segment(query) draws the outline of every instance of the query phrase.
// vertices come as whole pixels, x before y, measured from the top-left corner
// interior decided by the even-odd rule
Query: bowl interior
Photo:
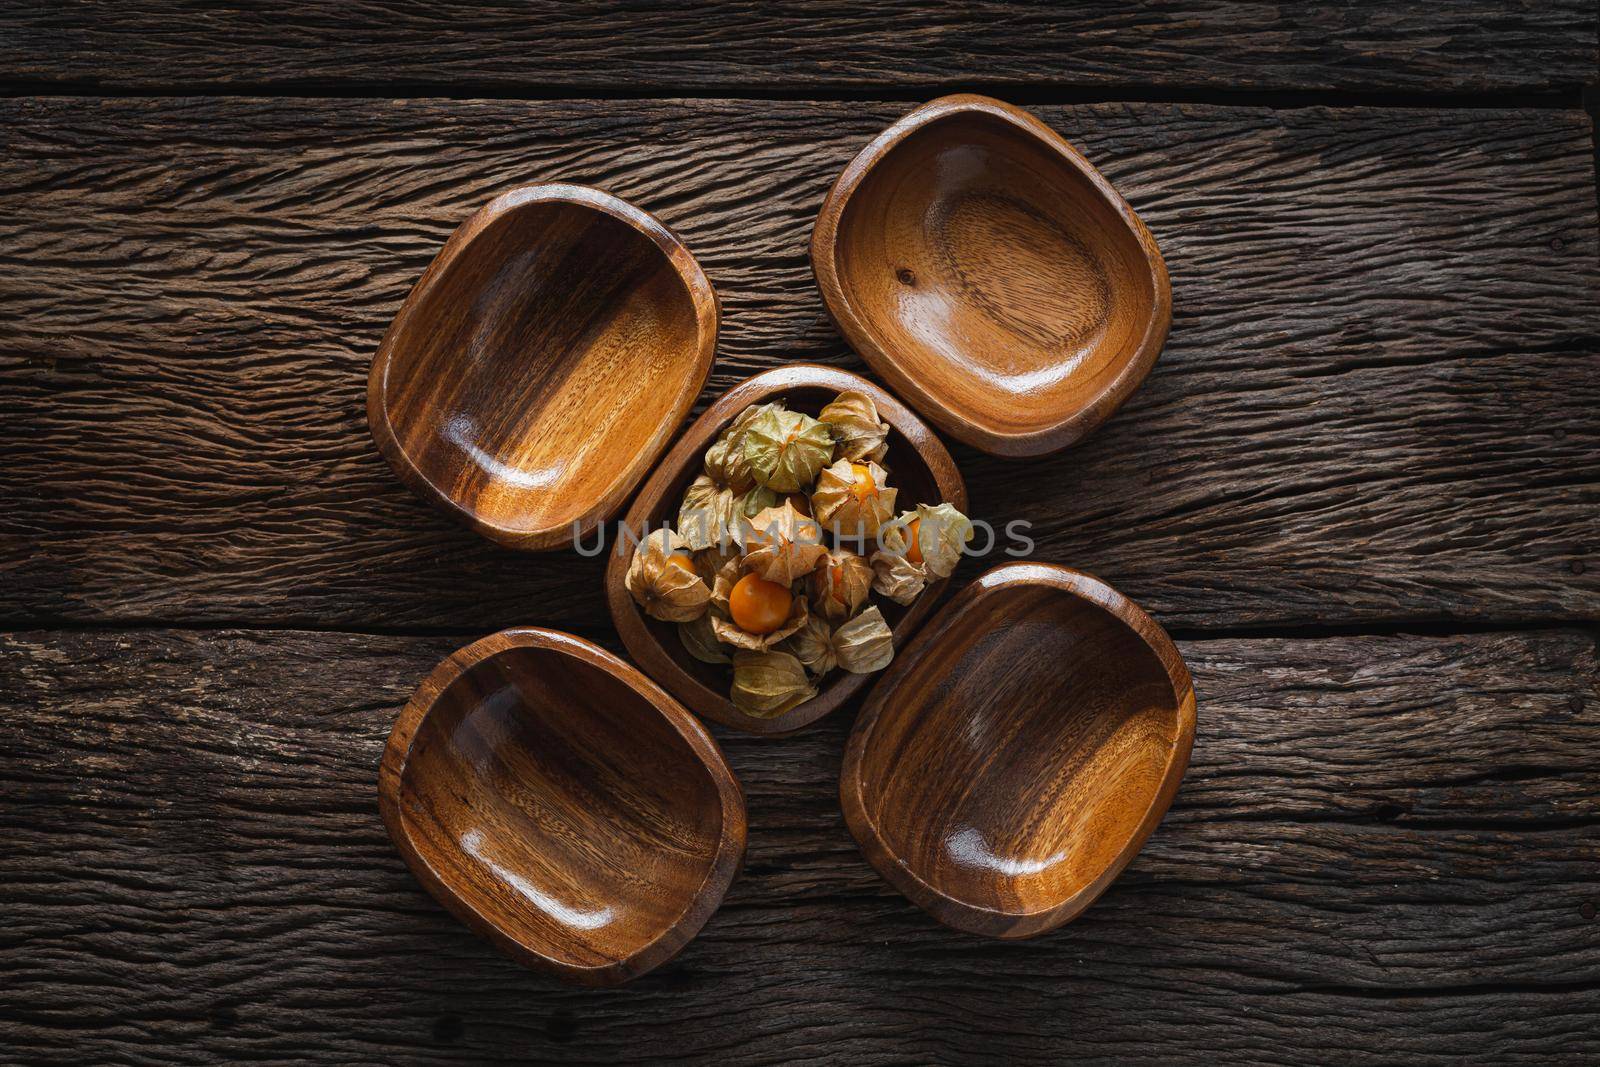
[[[1054,908],[1088,888],[1114,864],[1133,840],[1167,774],[1178,735],[1181,699],[1159,657],[1140,635],[1103,607],[1057,588],[1020,586],[998,588],[970,606],[918,654],[922,670],[907,671],[887,698],[861,756],[859,775],[863,808],[888,852],[931,889],[971,908],[1026,915]]]
[[[914,509],[920,503],[935,505],[941,502],[934,474],[917,448],[892,426],[888,438],[887,464],[890,485],[897,489],[896,512]],[[732,678],[727,665],[706,664],[690,655],[683,646],[676,624],[655,619],[640,612],[639,617],[670,657],[691,676],[718,693],[727,693]],[[798,386],[755,400],[754,405],[783,399],[787,408],[814,416],[840,392],[838,388]],[[671,489],[650,519],[652,530],[665,522],[675,523],[684,491],[703,470],[698,460],[678,473]],[[897,626],[909,609],[875,594],[870,602],[878,607],[891,630]],[[836,670],[821,683],[821,692],[856,676]],[[723,427],[719,426],[705,444],[709,448]],[[843,547],[860,553],[860,546],[846,541]],[[874,548],[870,540],[863,554],[870,555]],[[728,422],[739,413],[732,412]]]
[[[700,324],[694,300],[675,263],[651,237],[611,214],[575,202],[543,200],[517,204],[495,215],[454,255],[435,263],[441,274],[421,290],[393,344],[381,399],[398,445],[424,480],[479,521],[512,534],[563,528],[575,521],[592,519],[598,501],[619,495],[625,479],[637,476],[635,457],[651,459],[704,379]]]
[[[917,128],[887,150],[855,188],[840,217],[833,252],[842,292],[879,349],[939,402],[992,435],[1043,433],[1094,402],[1137,354],[1153,316],[1156,296],[1148,256],[1129,224],[1087,176],[1043,139],[982,111],[954,111]]]
[[[722,821],[718,789],[702,759],[649,702],[619,677],[552,648],[514,647],[495,653],[462,672],[443,690],[417,730],[399,782],[401,825],[442,883],[504,934],[547,959],[575,968],[603,966],[637,953],[671,931],[690,906],[715,864]]]

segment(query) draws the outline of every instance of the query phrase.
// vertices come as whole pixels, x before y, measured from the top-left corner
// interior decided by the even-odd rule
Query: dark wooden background
[[[1600,278],[1593,123],[1598,21],[1594,0],[1097,4],[834,2],[807,4],[306,2],[245,4],[16,0],[0,9],[0,960],[0,1059],[22,1063],[641,1061],[904,1063],[1156,1059],[1178,1062],[1575,1062],[1600,1056]],[[502,552],[452,526],[404,492],[369,442],[362,403],[370,353],[410,285],[457,222],[507,186],[552,179],[591,182],[637,202],[680,230],[723,294],[726,327],[708,398],[749,373],[795,358],[860,367],[825,319],[804,249],[828,183],[874,132],[919,101],[957,88],[989,91],[1029,106],[1097,162],[1151,225],[1172,270],[1175,315],[1169,347],[1143,391],[1086,445],[1041,463],[1005,463],[957,448],[977,515],[1032,520],[1042,557],[1099,572],[1170,627],[1195,673],[1201,709],[1193,766],[1171,814],[1127,874],[1082,919],[1039,941],[1005,945],[945,931],[879,881],[854,849],[835,799],[841,747],[854,709],[780,742],[717,732],[750,800],[749,862],[722,909],[677,961],[617,991],[572,991],[505,961],[448,917],[413,881],[383,834],[374,797],[377,758],[396,709],[433,664],[458,644],[510,623],[556,625],[613,645],[596,563]]]

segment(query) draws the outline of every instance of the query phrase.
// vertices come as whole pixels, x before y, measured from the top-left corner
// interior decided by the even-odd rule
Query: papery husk
[[[760,574],[766,580],[789,586],[795,579],[812,572],[828,551],[822,540],[822,529],[816,521],[802,515],[787,499],[778,506],[766,509],[752,518],[740,521],[740,542],[746,550],[744,561],[747,570]]]
[[[753,486],[743,495],[735,500],[735,517],[750,518],[769,508],[776,507],[785,498],[780,494],[760,484]]]
[[[872,588],[874,573],[868,559],[844,549],[834,549],[821,560],[808,578],[808,586],[812,608],[833,623],[842,622],[855,614],[865,602]]]
[[[872,606],[833,630],[831,642],[839,667],[851,673],[864,674],[881,670],[892,661],[894,650],[892,633],[877,606]]]
[[[922,557],[922,566],[933,578],[944,578],[950,576],[958,565],[965,545],[973,537],[974,529],[972,521],[947,502],[936,506],[918,505],[914,513],[906,513],[899,517],[907,522],[918,520],[917,540]]]
[[[678,514],[677,531],[689,549],[697,551],[727,541],[731,538],[738,499],[732,491],[722,486],[709,475],[703,474],[698,476],[684,494]]]
[[[819,615],[812,614],[804,626],[786,640],[782,649],[789,652],[802,662],[813,675],[819,678],[825,675],[837,665],[837,657],[832,644],[833,627]]]
[[[870,561],[874,575],[872,586],[873,591],[901,605],[910,605],[921,595],[929,581],[928,572],[920,565],[911,562],[898,553],[887,549],[875,552]]]
[[[716,603],[716,583],[718,575],[727,564],[742,559],[743,552],[736,542],[729,541],[726,545],[714,545],[694,553],[693,562],[697,572],[712,591],[712,602]],[[721,609],[726,610],[725,602]]]
[[[743,434],[744,452],[751,474],[758,483],[778,493],[792,493],[810,487],[820,471],[832,461],[834,449],[833,437],[826,425],[804,414],[770,406],[750,422]]]
[[[879,550],[896,555],[905,555],[909,540],[909,524],[917,515],[913,512],[903,512],[891,522],[882,525],[876,537],[876,544]]]
[[[782,403],[774,403],[751,406],[740,412],[706,452],[703,458],[704,471],[714,480],[737,494],[745,492],[754,482],[744,448],[744,434],[751,422],[768,409],[782,409]]]
[[[807,601],[804,596],[793,596],[789,614],[782,626],[768,634],[754,634],[742,629],[728,616],[724,616],[720,610],[711,612],[713,631],[718,640],[740,649],[759,650],[771,648],[790,636],[804,626],[809,616]]]
[[[731,652],[718,640],[712,625],[714,611],[709,610],[694,620],[678,624],[679,638],[685,649],[694,659],[713,664],[727,664],[731,662]]]
[[[836,444],[836,456],[858,462],[869,460],[882,463],[887,453],[888,424],[879,419],[875,403],[869,396],[859,391],[850,390],[842,392],[819,413],[818,419],[828,425]]]
[[[694,570],[667,564],[668,557],[685,546],[682,540],[672,529],[662,528],[649,534],[635,550],[625,577],[625,585],[645,613],[655,618],[671,622],[689,622],[705,612],[710,599],[710,589]]]
[[[759,718],[773,718],[816,696],[817,690],[810,682],[804,665],[794,656],[786,652],[776,651],[755,652],[741,651],[733,656],[733,683],[730,695],[731,702],[744,713]]]
[[[717,571],[712,583],[710,601],[712,609],[726,618],[730,613],[729,598],[733,586],[747,573],[742,554],[736,554],[727,559]]]
[[[853,490],[855,478],[850,460],[840,460],[822,471],[811,497],[814,515],[824,527],[840,536],[851,538],[875,536],[882,525],[892,519],[898,490],[885,484],[887,473],[881,466],[869,460],[866,465],[876,487],[875,491],[864,500],[859,500]]]

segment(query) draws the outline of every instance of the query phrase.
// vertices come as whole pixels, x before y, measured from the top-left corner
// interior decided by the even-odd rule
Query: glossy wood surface
[[[395,471],[416,492],[494,540],[517,549],[546,549],[569,543],[575,526],[585,533],[618,509],[676,430],[702,387],[714,357],[720,311],[711,284],[686,247],[654,217],[609,194],[581,186],[552,184],[523,187],[497,197],[460,226],[417,283],[378,348],[368,380],[368,421],[377,444]]]
[[[814,415],[841,390],[860,390],[873,398],[881,419],[891,427],[885,464],[890,471],[890,484],[898,488],[897,510],[912,510],[919,503],[949,502],[964,512],[968,507],[965,483],[944,445],[918,417],[880,386],[847,371],[798,363],[758,374],[729,390],[688,429],[643,488],[629,509],[624,522],[639,536],[648,522],[651,530],[676,520],[683,491],[701,471],[704,451],[739,413],[751,405],[784,398],[789,407]],[[641,612],[623,584],[634,545],[623,542],[611,550],[604,582],[610,614],[631,656],[666,689],[700,716],[758,734],[782,734],[804,727],[836,709],[879,676],[836,671],[824,678],[816,697],[772,718],[756,718],[735,707],[728,697],[731,674],[727,668],[700,662],[685,652],[674,625],[653,619]],[[930,584],[921,597],[907,608],[874,595],[899,648],[930,611],[946,583],[941,581]]]
[[[1088,907],[1135,856],[1171,804],[1189,760],[1195,729],[1195,694],[1188,670],[1166,633],[1135,605],[1093,576],[1051,564],[1013,563],[994,568],[963,590],[917,638],[872,693],[851,734],[841,774],[841,799],[848,825],[868,859],[885,878],[939,920],[957,929],[1004,938],[1026,938],[1057,928]]]
[[[494,633],[451,655],[426,679],[396,720],[380,766],[380,808],[389,834],[417,878],[447,909],[514,958],[580,985],[609,985],[638,976],[677,954],[716,911],[743,857],[746,829],[743,795],[716,745],[699,723],[633,667],[582,639],[549,630],[527,629]]]
[[[852,160],[827,196],[812,233],[811,261],[829,313],[848,341],[889,384],[944,431],[978,448],[1003,456],[1038,456],[1072,445],[1109,418],[1144,380],[1164,345],[1171,319],[1171,295],[1165,264],[1152,236],[1128,204],[1078,151],[1030,113],[984,96],[958,95],[934,100],[895,123]]]

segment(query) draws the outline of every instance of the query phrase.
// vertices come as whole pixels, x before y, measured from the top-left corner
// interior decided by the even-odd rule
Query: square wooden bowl
[[[396,720],[380,764],[379,805],[389,834],[414,875],[449,911],[514,959],[580,985],[610,985],[633,978],[668,960],[688,943],[717,908],[742,861],[747,831],[742,791],[704,727],[635,668],[585,640],[553,631],[523,628],[490,635],[452,654],[423,682]]]
[[[574,533],[587,534],[618,510],[660,455],[700,391],[712,365],[719,322],[719,305],[709,280],[680,240],[651,215],[609,194],[581,186],[554,184],[513,189],[490,202],[459,226],[410,293],[376,351],[368,381],[368,421],[379,450],[399,476],[417,495],[496,542],[519,549],[550,549],[571,543]]]
[[[811,238],[811,260],[827,309],[844,337],[889,386],[945,432],[981,450],[1009,457],[1039,456],[1070,446],[1105,421],[1145,379],[1165,342],[1171,319],[1170,284],[1155,240],[1129,205],[1082,155],[1054,131],[1022,109],[982,96],[942,97],[915,110],[882,133],[846,167],[824,202]]]
[[[884,878],[936,918],[959,930],[1005,938],[1033,937],[1060,926],[1089,906],[1136,855],[1170,806],[1188,764],[1195,728],[1195,695],[1187,667],[1165,632],[1138,607],[1092,575],[1049,564],[1013,563],[994,568],[961,591],[915,638],[874,687],[849,739],[839,785],[846,821],[867,858]]]

